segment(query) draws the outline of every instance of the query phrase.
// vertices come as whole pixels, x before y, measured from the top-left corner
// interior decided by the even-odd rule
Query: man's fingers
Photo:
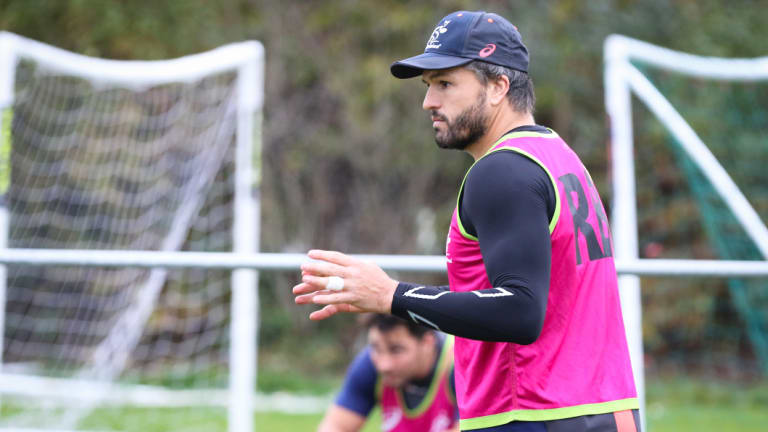
[[[312,312],[308,317],[312,320],[321,320],[326,319],[338,313],[346,312],[347,313],[358,313],[363,312],[360,308],[347,304],[334,304],[330,305],[326,305],[321,309],[317,311]]]
[[[318,261],[313,261],[311,262],[306,262],[301,265],[302,275],[329,276],[334,275],[342,277],[346,276],[345,267],[333,263]]]
[[[316,293],[312,295],[312,303],[320,305],[328,305],[335,304],[348,303],[353,300],[349,293],[320,294]]]
[[[312,260],[301,264],[301,282],[292,288],[296,304],[310,304],[325,305],[319,310],[310,313],[310,320],[323,320],[339,313],[357,313],[367,311],[358,306],[351,305],[366,299],[360,292],[360,267],[366,265],[360,260],[336,251],[310,250],[307,256]]]
[[[311,294],[307,294],[296,296],[294,299],[295,303],[298,304],[314,304],[313,301],[313,297],[317,294],[313,293],[309,293]]]
[[[351,296],[347,293],[336,293],[323,290],[297,296],[294,300],[296,304],[309,304],[328,305],[346,303],[352,300]]]
[[[302,275],[302,282],[309,285],[313,286],[317,290],[323,290],[328,289],[340,291],[344,289],[344,279],[339,280],[339,278],[335,276],[328,277],[324,276]],[[328,283],[333,281],[332,277],[336,279],[330,287]]]
[[[321,320],[326,319],[336,314],[339,310],[336,305],[328,305],[317,311],[312,312],[309,316],[310,320]]]
[[[316,292],[324,289],[324,286],[317,286],[303,282],[296,285],[292,288],[292,293],[295,295],[307,294]]]
[[[342,266],[348,266],[356,261],[351,257],[342,253],[334,251],[316,250],[311,250],[307,253],[309,257],[316,260],[324,261]]]

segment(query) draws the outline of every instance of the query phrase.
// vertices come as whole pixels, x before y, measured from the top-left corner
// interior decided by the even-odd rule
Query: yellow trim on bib
[[[639,409],[639,402],[637,398],[630,398],[606,402],[549,409],[521,410],[513,410],[502,413],[466,419],[460,419],[460,427],[462,431],[493,427],[506,424],[515,421],[549,421],[588,415],[602,414],[633,409]]]
[[[427,393],[419,404],[411,410],[406,405],[401,389],[395,389],[397,401],[401,408],[405,417],[414,418],[421,416],[433,403],[439,387],[442,381],[446,371],[452,363],[450,355],[453,351],[453,344],[454,340],[453,336],[447,335],[445,338],[438,362],[438,365],[433,376]]]
[[[552,219],[549,224],[549,231],[551,235],[560,217],[561,207],[561,200],[559,191],[557,185],[553,176],[549,169],[537,158],[533,155],[523,150],[516,147],[493,148],[505,141],[516,138],[533,137],[554,139],[552,138],[560,138],[554,130],[548,129],[551,133],[547,134],[536,132],[513,132],[505,135],[494,143],[489,151],[475,161],[466,172],[459,189],[456,211],[458,228],[462,236],[470,240],[478,241],[478,238],[468,233],[462,224],[459,209],[459,200],[462,195],[465,183],[469,173],[474,166],[482,159],[490,154],[504,150],[516,152],[527,157],[540,166],[547,174],[552,184],[554,190],[556,202]]]

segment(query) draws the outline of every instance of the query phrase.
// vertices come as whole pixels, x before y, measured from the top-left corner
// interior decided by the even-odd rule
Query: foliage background
[[[0,28],[78,53],[112,59],[164,59],[208,50],[229,42],[255,38],[265,45],[267,55],[262,170],[262,250],[273,252],[303,252],[311,247],[336,249],[356,253],[442,253],[445,232],[459,182],[471,159],[465,154],[436,151],[427,117],[421,109],[422,85],[418,79],[399,81],[389,75],[390,62],[421,52],[428,33],[442,16],[456,9],[482,9],[503,14],[518,26],[532,55],[530,72],[537,86],[537,122],[555,128],[583,158],[606,202],[610,204],[607,129],[603,97],[602,44],[608,34],[619,33],[677,50],[709,56],[752,57],[768,55],[765,44],[768,3],[764,0],[622,0],[470,1],[448,0],[437,3],[400,0],[359,1],[239,0],[154,0],[110,1],[0,0]],[[353,317],[340,317],[320,324],[307,321],[308,308],[295,307],[289,289],[298,279],[295,273],[262,273],[261,285],[262,305],[260,363],[260,387],[265,390],[307,390],[301,375],[312,376],[317,383],[334,383],[361,342]],[[688,289],[676,291],[679,281],[651,280],[644,282],[645,322],[649,377],[666,371],[662,360],[690,345],[695,359],[697,332],[679,331],[704,313],[696,306],[728,293],[714,281],[683,282]],[[691,211],[656,212],[641,220],[641,242],[663,247],[652,256],[698,258],[715,256],[700,228],[690,224]],[[658,208],[658,190],[684,187],[673,165],[639,183],[640,208]],[[728,334],[737,349],[733,354],[748,360],[753,358],[738,319],[725,300],[717,317],[735,331]],[[746,382],[758,373],[736,361],[733,366],[701,372]],[[396,275],[431,283],[445,283],[438,276]],[[686,367],[686,361],[675,356],[675,374]],[[755,124],[766,127],[764,117]]]

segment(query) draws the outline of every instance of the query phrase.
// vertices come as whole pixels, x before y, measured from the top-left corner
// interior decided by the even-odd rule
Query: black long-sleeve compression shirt
[[[400,282],[393,299],[392,313],[406,319],[413,319],[409,311],[427,319],[441,331],[470,339],[530,344],[536,340],[542,328],[547,302],[551,261],[551,248],[549,224],[554,212],[556,199],[552,183],[544,169],[527,157],[511,151],[501,151],[487,155],[479,160],[469,172],[459,202],[459,213],[466,231],[478,239],[488,278],[494,288],[485,291],[495,291],[500,287],[513,294],[505,296],[478,296],[468,292],[451,292],[441,296],[430,295],[449,290],[449,286],[427,286],[419,289],[419,296],[408,296],[407,292],[422,285]],[[537,126],[525,126],[514,131],[527,130],[548,133],[548,129]]]

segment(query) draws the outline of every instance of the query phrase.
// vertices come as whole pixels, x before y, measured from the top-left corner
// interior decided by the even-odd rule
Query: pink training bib
[[[621,313],[610,232],[602,202],[587,171],[578,157],[556,133],[514,132],[503,137],[489,152],[513,151],[529,158],[541,166],[551,178],[557,197],[556,209],[550,225],[552,257],[549,294],[545,319],[540,337],[530,345],[479,341],[455,337],[455,379],[462,431],[501,425],[517,420],[540,421],[634,409],[638,406]],[[478,240],[464,230],[457,209],[453,215],[446,248],[448,277],[452,291],[472,291],[492,288],[484,266]]]

